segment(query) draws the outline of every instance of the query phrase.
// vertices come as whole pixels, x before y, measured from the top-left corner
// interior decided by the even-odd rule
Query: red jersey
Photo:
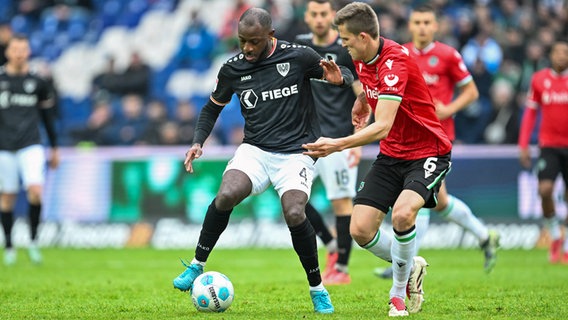
[[[354,61],[355,66],[366,95],[367,100],[374,112],[377,106],[378,101],[382,99],[399,101],[400,105],[392,127],[387,137],[380,141],[380,152],[394,158],[406,160],[412,160],[447,154],[451,151],[451,143],[443,129],[435,113],[435,107],[427,86],[414,59],[410,58],[408,49],[393,41],[381,37],[379,50],[377,56],[368,63],[361,61]]]
[[[458,51],[450,46],[436,41],[430,44],[421,50],[417,49],[412,43],[407,43],[403,45],[410,50],[411,55],[416,61],[420,69],[434,101],[438,100],[446,105],[451,102],[454,95],[454,90],[456,86],[460,87],[468,83],[473,80],[471,75]],[[453,116],[441,121],[442,125],[450,140],[455,140],[455,128]]]
[[[527,99],[527,108],[540,109],[541,113],[540,129],[538,137],[540,147],[568,147],[568,69],[560,74],[549,68],[537,72],[533,75]],[[524,127],[522,130],[528,130],[529,134],[521,134],[526,141],[520,141],[520,145],[528,145],[528,140],[534,127]]]

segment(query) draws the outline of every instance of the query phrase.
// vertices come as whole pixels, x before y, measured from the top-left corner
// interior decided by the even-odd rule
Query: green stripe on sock
[[[414,231],[409,234],[405,235],[401,237],[395,234],[395,238],[398,242],[403,243],[405,243],[410,241],[416,237],[416,231]]]
[[[380,237],[380,230],[379,230],[371,242],[370,242],[364,246],[363,247],[364,249],[368,249],[374,246],[378,241]]]

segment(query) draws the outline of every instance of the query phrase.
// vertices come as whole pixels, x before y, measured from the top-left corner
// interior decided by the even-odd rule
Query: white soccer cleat
[[[424,301],[424,297],[423,284],[424,277],[427,273],[425,268],[429,265],[423,257],[419,256],[415,256],[413,260],[414,262],[407,285],[406,291],[408,299],[408,304],[407,308],[409,313],[415,313],[419,312]]]
[[[407,316],[410,314],[409,313],[405,305],[405,303],[404,299],[398,297],[394,297],[390,299],[389,304],[389,317],[394,317]]]

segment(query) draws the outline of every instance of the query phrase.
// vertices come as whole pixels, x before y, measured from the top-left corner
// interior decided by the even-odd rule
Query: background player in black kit
[[[40,137],[39,124],[41,119],[45,127],[51,147],[49,163],[51,168],[56,168],[59,162],[52,110],[54,105],[53,92],[48,83],[30,71],[28,61],[31,52],[28,39],[17,35],[9,41],[6,51],[7,62],[0,70],[0,214],[5,237],[4,263],[10,265],[16,263],[16,252],[13,248],[11,234],[13,223],[13,211],[19,188],[19,176],[21,176],[23,184],[27,192],[27,197],[29,204],[29,211],[31,238],[31,243],[29,247],[29,255],[32,262],[40,263],[42,259],[36,240],[40,218],[45,167],[45,156]]]
[[[227,165],[219,191],[207,211],[195,252],[195,256],[184,272],[173,281],[174,287],[183,291],[191,290],[193,280],[202,272],[206,261],[219,237],[227,226],[232,209],[249,195],[259,194],[272,184],[279,195],[285,220],[290,230],[293,246],[307,275],[314,312],[331,314],[334,310],[329,295],[322,283],[318,262],[315,232],[303,212],[309,196],[314,172],[314,159],[302,155],[302,141],[314,141],[321,135],[311,91],[310,78],[324,79],[330,69],[339,70],[334,62],[325,61],[311,48],[277,40],[274,36],[270,14],[263,9],[251,8],[241,16],[238,26],[238,36],[242,52],[230,59],[223,65],[218,74],[217,84],[209,100],[200,113],[193,143],[186,155],[184,164],[188,172],[193,172],[192,161],[202,155],[202,147],[223,107],[230,101],[234,93],[240,98],[241,112],[245,120],[244,139]],[[326,80],[333,84],[351,86],[354,77],[348,69],[342,67],[340,75]]]
[[[351,215],[353,208],[352,199],[355,195],[357,174],[357,168],[361,155],[361,147],[356,147],[319,159],[316,163],[316,172],[325,187],[327,197],[331,202],[335,216],[336,238],[332,234],[325,224],[324,220],[314,207],[309,202],[306,207],[306,215],[313,226],[318,236],[326,246],[328,252],[326,265],[323,275],[323,281],[325,285],[334,285],[349,284],[351,279],[348,273],[348,264],[353,241],[349,232]],[[360,82],[356,79],[351,88],[340,88],[312,78],[312,90],[323,136],[336,138],[350,135],[355,131],[351,121],[351,109],[357,96],[362,90]],[[335,1],[327,0],[310,0],[307,4],[304,19],[312,33],[297,35],[296,43],[310,46],[323,57],[331,57],[337,64],[348,67],[356,78],[356,72],[351,57],[346,49],[342,47],[338,32],[331,27],[335,16]]]

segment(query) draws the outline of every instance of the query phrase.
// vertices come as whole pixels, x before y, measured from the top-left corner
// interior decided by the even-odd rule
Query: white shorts
[[[19,176],[21,173],[22,183],[26,189],[32,185],[43,185],[45,178],[45,165],[46,159],[43,146],[39,145],[33,145],[14,151],[0,150],[0,192],[7,193],[17,193],[20,189]]]
[[[256,195],[264,192],[271,183],[280,197],[288,190],[299,190],[305,192],[309,199],[314,173],[314,161],[311,157],[301,154],[284,154],[268,152],[252,145],[243,143],[237,149],[234,156],[228,163],[225,172],[229,170],[234,169],[244,172],[250,179],[252,183],[252,190],[251,195]]]
[[[341,152],[336,152],[322,158],[318,159],[315,165],[315,177],[320,177],[325,188],[327,197],[330,200],[349,198],[353,198],[356,194],[357,173],[358,171],[357,166],[350,168],[349,165],[349,150],[344,150]]]

